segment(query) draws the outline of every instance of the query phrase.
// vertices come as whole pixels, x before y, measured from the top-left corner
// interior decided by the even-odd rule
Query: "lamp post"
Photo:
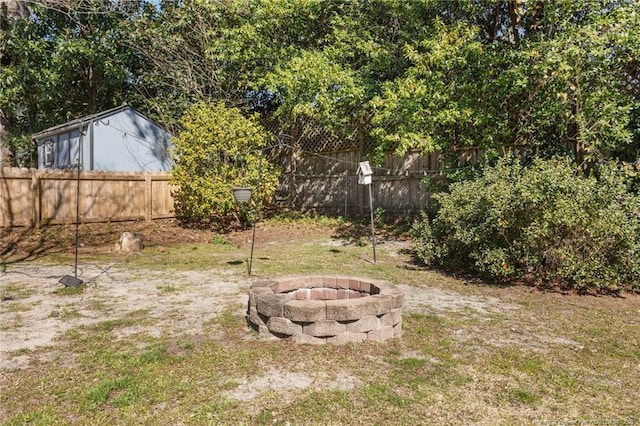
[[[262,167],[262,159],[265,151],[275,148],[287,147],[288,148],[294,149],[294,147],[283,142],[282,140],[291,139],[291,136],[283,134],[277,134],[278,143],[274,145],[263,147],[257,150],[259,154],[258,169],[257,193],[261,189],[262,181],[261,169]],[[254,189],[250,187],[232,187],[234,198],[238,203],[248,203],[250,200]],[[260,209],[260,204],[257,204],[257,213],[256,218],[253,224],[251,251],[248,268],[248,274],[251,276],[256,230],[256,224],[259,218]],[[260,199],[256,202],[259,203]]]
[[[240,203],[248,203],[250,200],[252,195],[253,189],[249,187],[233,187],[232,189],[235,200]],[[256,225],[257,219],[253,224],[252,238],[251,247],[250,258],[248,266],[248,275],[251,276],[252,264],[255,237]]]

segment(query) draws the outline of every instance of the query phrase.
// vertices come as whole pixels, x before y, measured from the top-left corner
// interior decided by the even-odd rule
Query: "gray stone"
[[[250,289],[267,288],[271,290],[271,286],[276,283],[276,281],[270,280],[262,280],[253,283],[250,285]]]
[[[302,325],[294,323],[287,318],[279,317],[271,317],[266,324],[271,332],[286,335],[294,335],[301,334],[303,329]]]
[[[374,302],[372,304],[374,311],[375,309],[374,315],[381,315],[390,312],[392,308],[392,298],[389,296],[379,294],[377,295],[371,295],[370,297]]]
[[[396,336],[395,335],[394,328],[390,326],[382,326],[375,330],[370,331],[367,335],[368,340],[377,341],[382,341],[390,339]]]
[[[399,323],[393,326],[394,332],[394,336],[397,338],[401,338],[403,334],[402,322]]]
[[[257,308],[258,312],[264,315],[270,317],[277,316],[283,316],[283,311],[284,301],[286,300],[286,296],[282,296],[274,294],[259,294],[257,302]]]
[[[390,311],[391,299],[386,296],[375,295],[377,296],[371,296],[353,299],[331,300],[326,301],[327,309],[327,319],[331,319],[341,321],[357,320],[365,316],[374,315],[380,315]]]
[[[369,315],[352,322],[347,323],[346,326],[347,332],[360,333],[365,333],[378,328],[379,324],[378,318],[374,315]]]
[[[271,294],[273,293],[269,287],[258,287],[256,288],[252,288],[249,293],[249,305],[252,306],[257,306],[257,300],[260,294]]]
[[[354,299],[332,300],[326,301],[327,315],[327,319],[342,321],[356,320],[362,317],[370,314],[371,307],[368,307],[369,297]]]
[[[279,316],[283,316],[294,322],[311,322],[326,319],[326,302],[317,300],[291,300],[284,304],[284,315],[277,315]]]
[[[391,306],[393,308],[400,308],[403,306],[404,298],[404,293],[396,287],[391,286],[386,288],[381,288],[380,295],[388,296],[392,299]]]
[[[380,321],[381,325],[386,326],[394,326],[399,323],[402,319],[402,309],[396,308],[397,309],[392,309],[389,313],[385,314],[380,317]]]
[[[317,337],[321,337],[334,336],[346,332],[346,325],[333,320],[320,320],[307,325],[304,325],[303,329],[303,333]]]
[[[257,310],[256,307],[253,306],[249,308],[249,321],[257,326],[266,326],[266,324],[264,320],[260,315]]]
[[[266,326],[262,325],[258,326],[258,332],[260,337],[263,338],[271,340],[279,340],[279,338],[271,333],[271,332]]]

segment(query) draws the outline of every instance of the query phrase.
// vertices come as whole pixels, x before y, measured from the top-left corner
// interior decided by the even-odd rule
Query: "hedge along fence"
[[[132,172],[108,172],[87,171],[80,172],[79,193],[79,211],[80,221],[84,223],[95,222],[147,220],[175,217],[173,199],[171,193],[170,175],[166,173]],[[56,224],[76,223],[76,203],[77,171],[27,169],[15,168],[0,168],[0,227],[23,226],[39,226],[45,223]]]

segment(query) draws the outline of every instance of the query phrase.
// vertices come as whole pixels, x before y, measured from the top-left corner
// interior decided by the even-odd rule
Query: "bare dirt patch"
[[[329,389],[350,390],[362,383],[360,379],[343,371],[333,371],[331,375],[324,373],[311,373],[286,371],[281,369],[271,369],[264,372],[258,377],[250,381],[246,378],[242,380],[238,387],[226,393],[231,398],[243,401],[249,401],[259,397],[263,393],[270,391],[276,391],[281,393],[288,397],[294,396],[295,392],[309,389],[316,390],[325,390]]]
[[[81,252],[112,252],[124,231],[143,234],[145,246],[158,246],[162,247],[183,244],[211,242],[214,238],[219,237],[237,246],[242,246],[251,241],[252,236],[251,229],[237,229],[221,234],[210,230],[184,228],[174,219],[167,220],[103,223],[84,223],[79,226],[79,244]],[[4,262],[12,262],[35,259],[45,254],[73,252],[75,245],[75,224],[46,226],[36,229],[19,227],[11,228],[0,228],[0,259]],[[326,236],[334,230],[311,223],[298,223],[270,225],[267,221],[259,224],[260,232],[256,234],[256,244],[266,244],[276,241],[285,241],[292,238],[315,236]]]
[[[119,329],[120,335],[145,334],[155,337],[204,334],[208,333],[207,324],[229,306],[241,313],[247,302],[250,279],[222,271],[191,271],[185,272],[129,271],[117,265],[83,265],[79,277],[88,283],[79,294],[63,294],[58,278],[69,272],[67,267],[45,265],[34,262],[9,265],[0,275],[0,289],[4,299],[0,305],[1,342],[0,363],[3,369],[27,368],[28,357],[15,354],[51,345],[68,330],[78,327],[128,318],[138,311],[146,320]],[[418,288],[404,285],[400,287],[405,293],[405,310],[409,312],[438,313],[472,311],[480,315],[514,309],[518,306],[503,302],[498,299],[475,296],[464,296],[455,292],[426,287]]]
[[[247,303],[247,280],[213,272],[200,273],[182,272],[127,271],[116,267],[108,268],[108,273],[92,266],[84,267],[79,277],[88,282],[82,292],[77,294],[64,294],[56,279],[69,272],[69,268],[30,264],[9,265],[0,276],[0,286],[4,299],[0,307],[1,340],[0,361],[3,369],[25,368],[25,355],[14,359],[13,354],[51,345],[68,330],[78,327],[126,318],[137,312],[143,313],[144,321],[138,321],[130,327],[124,327],[119,331],[124,335],[139,333],[157,337],[163,335],[202,334],[207,323],[229,305],[240,306]],[[18,289],[23,296],[18,299],[10,295]]]

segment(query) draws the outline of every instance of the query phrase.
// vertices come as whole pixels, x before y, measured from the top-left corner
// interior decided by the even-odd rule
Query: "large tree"
[[[9,28],[13,20],[17,19],[24,18],[28,15],[28,10],[24,2],[15,0],[0,0],[0,31],[4,31]],[[3,110],[0,108],[0,167],[11,163],[12,151],[10,147],[10,142],[7,137],[9,130],[9,121]],[[2,44],[0,44],[0,64],[2,67],[9,66],[12,62],[12,58],[5,52]]]
[[[584,158],[609,158],[624,152],[632,156],[639,152],[627,149],[638,137],[637,125],[640,102],[638,95],[638,57],[640,46],[640,16],[638,2],[584,1],[552,2],[511,5],[504,10],[512,16],[516,13],[520,16],[516,28],[494,21],[498,30],[489,31],[462,19],[453,24],[436,19],[433,34],[407,45],[405,54],[411,63],[403,76],[384,84],[384,89],[375,100],[374,133],[384,145],[393,146],[400,152],[416,148],[427,152],[436,151],[444,152],[463,147],[497,148],[507,145],[525,145],[554,150],[576,143]],[[511,30],[511,36],[503,38]]]
[[[9,58],[0,69],[0,108],[10,126],[12,146],[20,162],[28,164],[28,154],[31,150],[29,135],[38,130],[82,115],[89,114],[118,105],[127,100],[132,86],[136,65],[134,51],[120,43],[125,33],[124,22],[141,7],[139,2],[114,2],[107,0],[51,0],[30,4],[31,10],[29,15],[15,19],[1,30],[0,48],[4,57]]]

